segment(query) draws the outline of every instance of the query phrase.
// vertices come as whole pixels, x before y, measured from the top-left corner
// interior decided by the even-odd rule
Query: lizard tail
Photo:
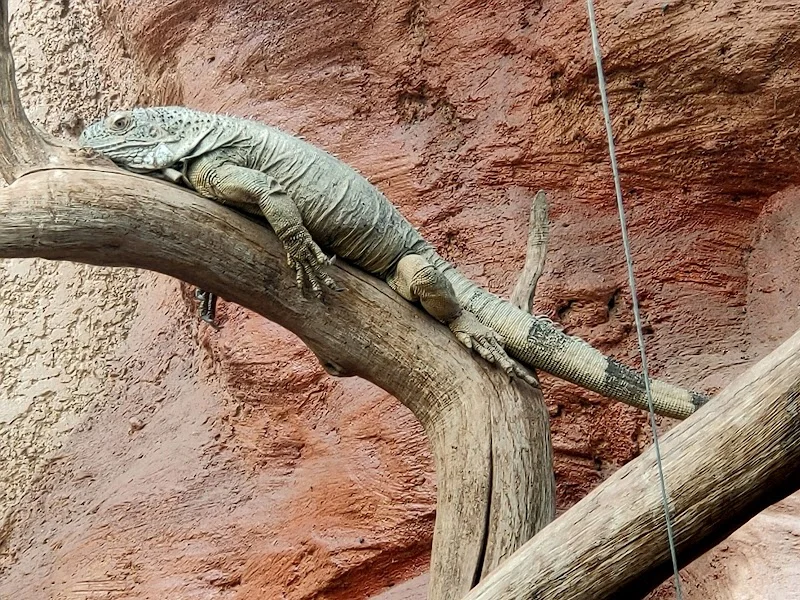
[[[462,306],[475,315],[481,323],[493,329],[505,339],[507,352],[522,363],[616,400],[647,410],[648,406],[643,375],[612,358],[606,356],[581,339],[564,333],[547,318],[530,315],[473,283],[433,251],[425,257],[442,272],[451,283]],[[686,418],[708,400],[707,396],[651,378],[650,385],[655,412],[669,417]]]

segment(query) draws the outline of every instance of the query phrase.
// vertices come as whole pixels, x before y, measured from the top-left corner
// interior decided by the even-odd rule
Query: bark
[[[0,130],[0,175],[9,183],[26,170],[44,165],[60,163],[60,152],[41,136],[36,131],[29,121],[21,104],[15,81],[14,64],[9,41],[8,18],[8,0],[3,0],[0,4],[0,77],[0,122],[3,126]]]
[[[531,207],[525,264],[509,301],[515,306],[527,312],[531,312],[536,288],[539,279],[544,269],[549,231],[547,194],[541,189],[534,197]]]
[[[679,562],[685,566],[766,507],[800,489],[800,331],[733,382],[709,404],[670,431],[660,441],[671,506]],[[671,568],[653,448],[621,469],[535,537],[467,596],[465,600],[580,599],[641,598],[667,577]]]
[[[547,415],[540,390],[509,379],[503,372],[471,355],[446,329],[374,278],[346,265],[333,266],[329,272],[347,291],[327,294],[324,303],[302,295],[286,262],[283,248],[272,232],[259,223],[181,189],[156,180],[119,171],[84,167],[79,169],[49,169],[28,173],[0,193],[0,257],[38,257],[102,265],[146,268],[174,276],[251,309],[295,332],[331,371],[366,378],[396,396],[420,418],[431,444],[437,468],[438,495],[431,570],[431,599],[460,597],[476,583],[482,572],[491,570],[552,519],[555,495]]]

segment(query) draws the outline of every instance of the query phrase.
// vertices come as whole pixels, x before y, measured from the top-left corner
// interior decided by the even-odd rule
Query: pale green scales
[[[527,314],[468,280],[443,259],[383,194],[356,171],[328,153],[278,129],[248,120],[194,111],[181,107],[160,107],[118,112],[88,127],[80,137],[81,144],[92,148],[128,170],[176,178],[206,197],[265,217],[285,246],[290,264],[295,268],[299,285],[308,284],[317,296],[325,286],[336,290],[336,284],[324,270],[328,260],[321,249],[334,254],[385,280],[407,299],[419,302],[430,314],[447,324],[460,341],[509,373],[531,381],[530,376],[507,356],[598,393],[644,409],[647,405],[642,375],[599,352],[582,340],[559,331],[548,319]],[[685,418],[708,399],[703,395],[659,381],[650,382],[656,413]]]

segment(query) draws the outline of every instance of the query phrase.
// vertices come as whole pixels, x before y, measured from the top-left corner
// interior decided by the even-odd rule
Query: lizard
[[[265,218],[283,245],[299,286],[322,298],[323,291],[340,289],[324,268],[332,261],[325,252],[335,255],[380,278],[405,299],[417,303],[434,318],[448,326],[459,342],[509,374],[538,387],[538,381],[527,368],[539,369],[606,397],[644,409],[648,407],[643,374],[600,352],[581,339],[563,332],[550,320],[519,309],[469,280],[446,261],[375,185],[332,154],[278,128],[251,120],[172,106],[117,111],[87,126],[79,138],[80,145],[108,158],[128,171],[165,177],[223,205]],[[707,396],[654,379],[650,386],[656,413],[684,419],[707,401]]]

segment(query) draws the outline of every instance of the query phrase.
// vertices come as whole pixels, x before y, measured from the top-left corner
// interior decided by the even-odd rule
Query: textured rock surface
[[[27,261],[2,264],[3,392],[0,398],[3,507],[17,509],[0,527],[0,599],[9,598],[365,598],[425,571],[434,513],[435,481],[425,441],[409,413],[384,393],[359,380],[331,381],[293,335],[223,302],[219,333],[194,322],[188,292],[163,277]],[[536,308],[605,350],[635,365],[637,357],[583,4],[563,1],[261,2],[31,2],[19,3],[14,20],[23,94],[38,123],[64,136],[112,105],[171,102],[269,120],[328,148],[367,174],[466,273],[500,294],[510,290],[523,259],[528,203],[538,187],[552,189],[552,235],[547,270],[540,283]],[[674,381],[714,390],[800,326],[797,254],[800,133],[794,113],[800,94],[800,45],[794,0],[694,3],[609,0],[598,8],[653,372]],[[552,410],[560,504],[564,509],[647,443],[646,420],[638,412],[546,377],[543,383]],[[767,512],[687,570],[687,596],[695,598],[786,598],[798,588],[798,500],[794,498]],[[382,592],[394,600],[421,598],[425,578]]]
[[[65,434],[81,421],[83,412],[91,404],[102,408],[107,398],[109,377],[118,374],[111,358],[128,333],[131,316],[136,307],[137,274],[129,270],[104,270],[82,265],[30,260],[0,262],[0,360],[0,520],[20,500],[35,473],[40,472],[51,453],[58,451]],[[68,135],[80,129],[82,115],[102,113],[117,101],[133,101],[125,90],[124,70],[114,76],[100,68],[87,37],[92,28],[100,26],[98,17],[89,7],[78,5],[65,12],[57,2],[12,3],[12,34],[20,92],[35,123],[53,134]]]

